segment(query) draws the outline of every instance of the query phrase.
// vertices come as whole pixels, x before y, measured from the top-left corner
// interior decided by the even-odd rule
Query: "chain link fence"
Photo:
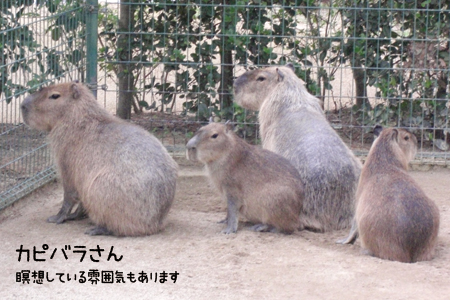
[[[207,0],[125,1],[3,1],[0,5],[3,21],[0,34],[3,47],[0,70],[2,88],[0,103],[0,207],[38,186],[35,181],[46,182],[39,177],[53,178],[50,157],[42,134],[27,129],[21,122],[18,106],[25,92],[48,82],[78,79],[89,84],[102,104],[112,112],[144,127],[156,135],[174,155],[184,153],[184,144],[211,116],[217,121],[232,120],[237,133],[252,143],[259,143],[257,113],[244,110],[233,103],[232,88],[233,80],[247,70],[260,67],[292,63],[309,92],[321,99],[328,119],[347,144],[360,156],[366,155],[373,139],[372,129],[375,124],[407,128],[416,134],[420,148],[416,159],[419,163],[450,165],[449,91],[450,82],[450,7],[447,0],[412,1],[311,0],[291,1],[215,1]]]
[[[85,6],[84,1],[13,1],[7,0],[0,2],[1,21],[0,26],[0,90],[1,94],[0,103],[0,209],[6,206],[54,178],[56,174],[52,166],[51,154],[46,144],[45,134],[28,128],[23,124],[20,113],[20,103],[29,92],[33,92],[41,86],[69,80],[80,80],[85,81],[86,67],[86,29]]]
[[[177,151],[183,151],[185,142],[200,124],[212,116],[217,120],[233,120],[240,134],[251,142],[258,143],[257,115],[233,104],[232,93],[233,79],[249,69],[291,62],[296,66],[296,72],[310,92],[322,100],[328,119],[341,136],[358,155],[366,155],[373,138],[371,131],[375,124],[407,128],[414,132],[418,138],[420,146],[417,160],[424,163],[449,165],[449,140],[448,111],[449,107],[450,17],[449,4],[442,0],[420,1],[341,1],[178,1],[126,2],[106,3],[101,6],[99,16],[99,65],[104,86],[118,87],[102,98],[106,103],[111,96],[118,102],[117,114],[125,118],[131,117],[140,124],[146,126]]]

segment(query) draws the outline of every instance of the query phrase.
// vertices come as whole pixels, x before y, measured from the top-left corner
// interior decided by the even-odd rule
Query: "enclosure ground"
[[[383,260],[361,254],[359,242],[351,246],[335,244],[335,240],[346,235],[346,231],[321,234],[304,231],[290,235],[251,232],[242,221],[237,234],[227,236],[220,233],[224,225],[216,223],[225,217],[225,205],[204,176],[202,167],[179,159],[180,171],[175,202],[167,218],[165,231],[152,236],[133,238],[121,238],[106,236],[91,237],[83,233],[92,226],[87,219],[58,225],[46,223],[46,218],[59,210],[63,193],[60,183],[49,184],[4,210],[0,212],[0,234],[2,243],[0,261],[2,267],[0,299],[90,299],[159,299],[449,299],[450,291],[450,169],[434,169],[427,172],[411,171],[412,175],[439,207],[441,215],[441,223],[436,257],[431,261],[408,264]],[[125,283],[100,283],[93,285],[88,281],[82,284],[74,280],[74,275],[84,271],[86,277],[90,269],[124,272]],[[135,273],[137,278],[142,271],[147,273],[180,272],[175,284],[169,277],[166,283],[132,283],[126,278],[128,273]],[[43,270],[52,281],[38,285],[31,280],[30,284],[16,283],[16,273],[23,270]],[[31,253],[30,262],[26,262],[26,254],[19,263],[17,250],[22,245],[26,249],[42,251],[43,243],[50,247],[45,254],[37,254],[37,259],[46,258],[45,262],[34,262]],[[120,262],[106,260],[112,245],[116,254],[124,256]],[[73,252],[75,246],[85,246],[88,251],[84,260],[80,263],[81,254]],[[95,249],[98,245],[105,250],[100,257],[88,249]],[[62,250],[71,245],[66,260]],[[57,273],[64,273],[62,284]],[[92,262],[89,255],[101,262]],[[53,258],[49,256],[57,249]],[[72,280],[68,282],[67,274]]]

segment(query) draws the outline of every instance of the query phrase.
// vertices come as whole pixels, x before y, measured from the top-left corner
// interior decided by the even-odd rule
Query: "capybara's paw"
[[[371,251],[365,248],[363,248],[360,250],[361,254],[370,256],[374,256],[374,253]]]
[[[62,215],[58,215],[60,214],[52,216],[47,219],[47,222],[52,223],[60,224],[65,222],[66,218],[66,216]]]
[[[230,227],[225,228],[227,229],[222,230],[222,233],[225,234],[230,234],[238,232],[236,231],[238,230]]]
[[[350,231],[349,235],[345,238],[340,239],[335,242],[338,244],[354,244],[359,235],[358,233],[357,226],[355,221],[353,221],[351,230]]]
[[[86,212],[80,204],[75,212],[70,214],[67,216],[66,220],[81,220],[87,218],[88,216],[87,212]]]
[[[346,237],[347,238],[343,238],[335,241],[336,244],[347,244],[348,242],[347,243],[348,238]]]
[[[252,230],[258,232],[266,232],[271,231],[273,227],[269,225],[265,224],[257,224],[249,228]]]
[[[226,224],[228,222],[228,218],[226,218],[217,222],[219,224]]]
[[[97,235],[112,235],[114,234],[105,227],[101,226],[97,226],[96,227],[89,229],[84,233],[92,236]]]
[[[354,244],[356,240],[356,237],[348,237],[340,239],[335,242],[337,244]]]

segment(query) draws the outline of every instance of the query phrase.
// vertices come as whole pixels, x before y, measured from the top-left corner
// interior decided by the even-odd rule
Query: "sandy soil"
[[[359,243],[351,246],[335,245],[335,240],[346,235],[346,231],[321,234],[304,231],[290,235],[251,232],[242,221],[237,234],[226,236],[220,233],[224,225],[216,223],[225,217],[225,205],[206,179],[200,166],[190,164],[182,160],[175,202],[166,222],[166,229],[157,235],[137,238],[120,238],[104,236],[90,237],[83,232],[93,226],[86,220],[57,225],[46,223],[46,218],[59,210],[62,197],[62,187],[57,183],[51,183],[0,212],[0,237],[3,245],[0,249],[1,279],[0,299],[90,299],[161,299],[450,299],[450,169],[435,169],[427,172],[411,171],[412,175],[439,207],[441,214],[441,225],[436,256],[432,261],[409,264],[387,261],[361,254]],[[79,283],[80,271],[84,271],[87,280],[90,269],[123,272],[126,283]],[[131,272],[137,276],[143,271],[147,273],[178,272],[176,284],[169,277],[167,282],[130,283],[126,275]],[[32,278],[30,284],[16,283],[16,273],[23,270],[44,271],[53,282],[34,283]],[[22,244],[24,249],[41,251],[44,243],[50,247],[44,254],[37,254],[37,258],[46,258],[45,262],[26,261],[25,253],[19,263],[17,251]],[[81,254],[73,252],[75,246],[85,246],[88,250],[98,247],[105,249],[100,258],[96,252],[88,252],[84,260],[80,262]],[[121,261],[107,260],[108,253],[113,245],[115,254],[124,256]],[[68,258],[64,258],[63,250],[68,246],[72,248],[66,251]],[[58,273],[64,273],[62,278],[66,283],[60,283]],[[101,262],[92,262],[89,255]],[[50,259],[52,252],[56,249],[54,257]],[[67,282],[67,274],[71,277],[71,281]]]

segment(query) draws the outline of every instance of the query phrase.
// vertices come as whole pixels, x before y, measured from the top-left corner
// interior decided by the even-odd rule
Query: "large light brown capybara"
[[[49,132],[48,137],[54,158],[64,189],[63,205],[58,214],[49,218],[49,222],[59,223],[80,217],[84,209],[96,227],[86,232],[91,235],[110,234],[121,236],[136,236],[153,234],[162,229],[163,221],[169,210],[174,199],[178,167],[161,143],[152,135],[143,129],[111,115],[99,105],[90,90],[80,83],[63,83],[44,88],[26,98],[21,106],[24,121],[32,128]],[[80,203],[76,212],[69,214],[76,203]]]
[[[359,232],[362,247],[368,254],[385,259],[403,262],[412,262],[430,260],[433,256],[436,244],[439,227],[439,211],[437,207],[424,193],[415,181],[407,174],[408,164],[415,156],[417,149],[417,141],[415,136],[405,129],[388,128],[381,131],[380,135],[374,142],[370,150],[362,171],[356,195],[356,211],[355,215],[356,225],[347,239],[348,244],[354,242]]]
[[[300,177],[296,169],[284,158],[274,153],[249,144],[235,135],[232,129],[227,125],[216,123],[211,123],[198,130],[194,137],[187,142],[187,158],[193,161],[199,161],[205,164],[210,178],[213,183],[227,201],[227,228],[222,232],[228,234],[237,232],[238,224],[238,216],[239,212],[251,222],[257,224],[252,228],[256,231],[279,231],[285,233],[291,233],[299,227],[299,216],[304,195]]]
[[[302,224],[300,229],[304,228],[315,231],[321,232],[346,228],[350,225],[354,215],[354,197],[361,169],[361,163],[353,154],[330,125],[325,116],[318,99],[307,92],[301,81],[295,74],[292,65],[278,67],[269,67],[246,72],[234,81],[235,102],[246,109],[259,110],[260,131],[263,148],[270,150],[288,159],[298,170],[305,188],[305,196],[301,218]]]

